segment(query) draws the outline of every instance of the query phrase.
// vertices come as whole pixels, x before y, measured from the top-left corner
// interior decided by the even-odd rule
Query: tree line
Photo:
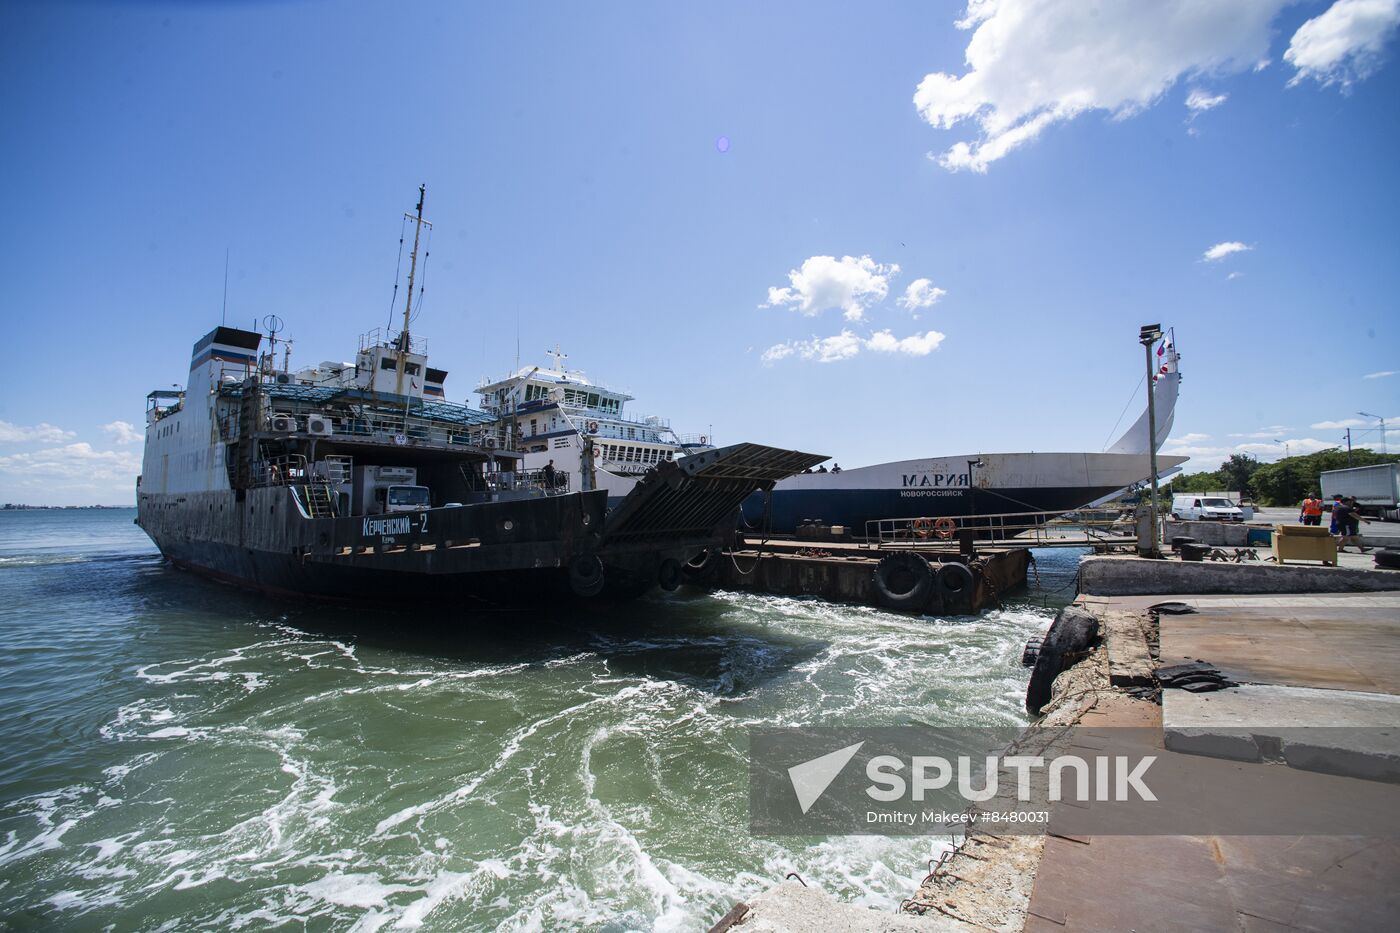
[[[1262,505],[1279,507],[1296,505],[1309,493],[1320,492],[1320,473],[1327,471],[1400,461],[1400,454],[1379,454],[1367,448],[1353,449],[1350,453],[1338,447],[1315,453],[1290,457],[1266,464],[1247,454],[1234,454],[1215,471],[1181,474],[1173,477],[1164,487],[1165,494],[1223,491],[1240,492]]]

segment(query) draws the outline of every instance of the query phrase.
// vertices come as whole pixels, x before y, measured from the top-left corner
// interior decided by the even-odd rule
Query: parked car
[[[1173,518],[1184,521],[1201,520],[1213,520],[1242,522],[1246,519],[1243,510],[1227,498],[1188,493],[1173,495],[1171,510]]]

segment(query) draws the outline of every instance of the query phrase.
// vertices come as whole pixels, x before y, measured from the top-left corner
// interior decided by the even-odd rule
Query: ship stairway
[[[313,484],[303,487],[303,496],[302,496],[308,516],[312,518],[330,518],[336,516],[335,501],[329,486],[324,484]]]

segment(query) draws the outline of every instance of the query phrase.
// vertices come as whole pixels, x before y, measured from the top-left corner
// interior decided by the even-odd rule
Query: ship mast
[[[420,195],[416,208],[416,215],[405,213],[405,217],[415,223],[415,230],[408,281],[407,295],[403,315],[403,324],[399,338],[398,356],[396,368],[396,394],[404,396],[403,379],[405,372],[406,358],[410,348],[410,318],[418,252],[422,228],[426,226],[431,229],[431,223],[423,220],[423,211],[425,196],[425,185],[420,185]]]

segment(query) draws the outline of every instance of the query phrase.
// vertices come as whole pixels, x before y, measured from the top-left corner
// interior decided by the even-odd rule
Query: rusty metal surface
[[[661,464],[647,473],[605,521],[603,540],[604,548],[665,542],[696,541],[699,547],[718,542],[716,536],[732,532],[740,503],[757,489],[768,490],[780,479],[826,459],[822,456],[746,443],[710,451]]]
[[[1396,694],[1400,692],[1400,615],[1393,608],[1329,603],[1322,599],[1317,606],[1238,607],[1198,603],[1196,614],[1161,617],[1161,663],[1168,664],[1197,659],[1208,661],[1236,681]]]

